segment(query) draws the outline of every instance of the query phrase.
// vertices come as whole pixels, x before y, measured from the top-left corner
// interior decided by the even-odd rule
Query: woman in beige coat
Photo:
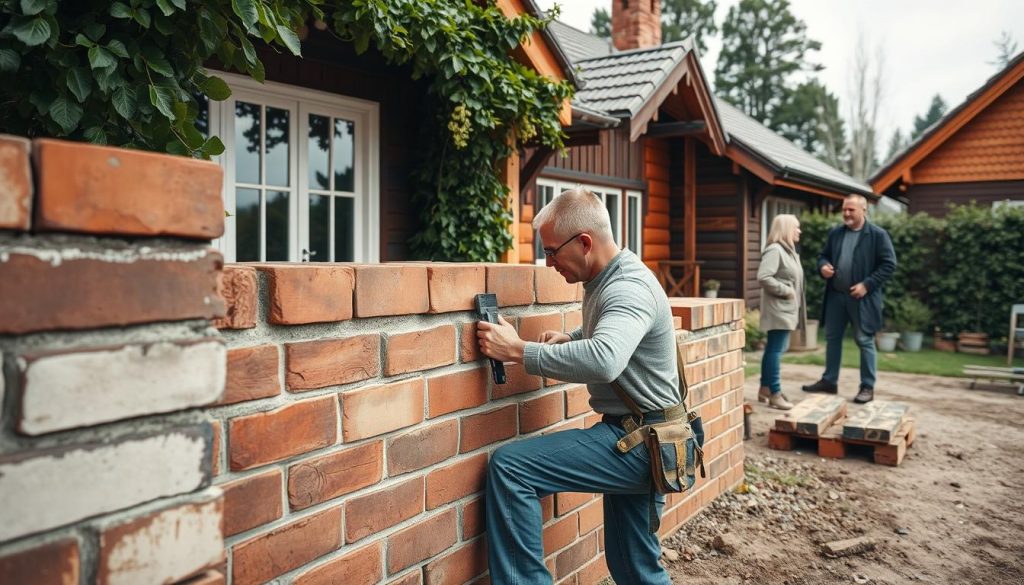
[[[794,215],[780,214],[773,220],[758,272],[758,281],[761,286],[761,308],[760,329],[767,332],[767,340],[761,363],[761,378],[758,399],[773,408],[787,410],[793,406],[781,391],[781,356],[788,346],[791,331],[806,323],[806,309],[801,261],[795,249],[801,233],[798,220]]]

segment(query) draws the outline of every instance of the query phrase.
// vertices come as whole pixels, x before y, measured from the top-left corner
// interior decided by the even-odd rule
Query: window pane
[[[628,198],[627,220],[628,238],[627,245],[629,249],[637,254],[639,249],[638,242],[639,221],[638,212],[638,198],[632,197]]]
[[[198,109],[197,117],[195,123],[197,130],[205,137],[209,137],[209,102],[207,97],[201,94],[197,94],[193,96],[197,103]]]
[[[349,262],[354,261],[354,199],[347,197],[334,197],[335,211],[334,215],[335,225],[335,261],[342,262]]]
[[[619,194],[607,193],[605,196],[605,204],[609,214],[613,238],[616,243],[621,243],[621,213],[619,199]]]
[[[288,261],[290,232],[289,223],[289,193],[272,191],[267,193],[266,210],[266,261]]]
[[[236,192],[236,208],[235,212],[236,234],[236,260],[240,262],[253,261],[260,261],[259,253],[260,213],[259,190],[239,188]]]
[[[327,190],[330,188],[329,181],[329,135],[330,121],[328,117],[310,114],[309,119],[309,126],[308,145],[309,151],[307,164],[309,168],[309,188]]]
[[[267,185],[289,186],[289,153],[290,127],[289,110],[267,107],[266,112],[266,135],[265,140],[266,162],[266,181]]]
[[[261,130],[259,105],[236,101],[235,125],[236,182],[256,184],[260,184],[260,140]]]
[[[336,119],[334,123],[334,149],[333,154],[335,180],[334,191],[354,191],[354,123],[343,119]]]
[[[309,243],[310,261],[316,261],[325,262],[330,261],[329,247],[330,237],[329,231],[330,225],[330,197],[321,195],[310,195],[309,206]]]

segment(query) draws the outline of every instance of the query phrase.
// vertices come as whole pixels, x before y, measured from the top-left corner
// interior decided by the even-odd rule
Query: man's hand
[[[863,283],[859,283],[854,285],[850,289],[850,294],[853,298],[858,299],[862,298],[868,294],[868,290]]]
[[[494,324],[483,321],[478,321],[478,328],[477,335],[480,349],[487,357],[505,362],[522,363],[525,343],[518,335],[513,327],[509,322],[499,315],[499,324]]]
[[[571,337],[565,333],[549,330],[542,333],[539,339],[539,343],[550,344],[559,344],[571,341]]]
[[[832,278],[835,273],[835,268],[829,263],[827,263],[821,267],[820,272],[823,277],[827,279]]]

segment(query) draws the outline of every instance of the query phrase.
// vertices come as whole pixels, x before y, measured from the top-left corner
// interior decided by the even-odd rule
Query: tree
[[[606,8],[600,7],[595,9],[591,19],[591,34],[604,38],[611,39],[611,18]]]
[[[932,99],[928,111],[922,116],[915,116],[914,123],[914,128],[911,134],[911,140],[915,140],[937,121],[942,118],[947,109],[946,104],[939,94],[935,94]]]
[[[877,118],[884,90],[884,63],[880,46],[873,58],[867,52],[863,38],[861,38],[855,50],[849,122],[850,136],[850,148],[848,164],[844,170],[854,178],[865,182],[878,166],[877,153]]]
[[[993,42],[998,51],[998,55],[994,61],[988,63],[996,66],[1000,70],[1005,68],[1018,52],[1018,44],[1009,32],[1005,30],[1001,32],[1000,38]]]
[[[897,154],[907,147],[906,146],[911,142],[902,132],[898,127],[893,133],[890,139],[885,160],[885,161],[889,161]]]
[[[839,114],[838,98],[827,89],[819,80],[815,78],[798,86],[787,101],[780,105],[773,115],[771,124],[779,134],[795,143],[825,162],[837,168],[843,167],[842,161],[846,150],[844,122]]]
[[[662,42],[671,42],[685,39],[692,35],[695,39],[698,50],[702,53],[707,51],[706,38],[719,32],[714,20],[716,5],[716,0],[661,0],[661,26]]]
[[[821,43],[805,37],[806,25],[790,12],[788,0],[742,0],[739,4],[730,8],[722,26],[723,45],[715,71],[716,79],[715,85],[719,95],[757,120],[771,126],[775,111],[792,97],[796,85],[792,79],[798,72],[819,71],[822,67],[807,60],[808,53],[820,49]]]

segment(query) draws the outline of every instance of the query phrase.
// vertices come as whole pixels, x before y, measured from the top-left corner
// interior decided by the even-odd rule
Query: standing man
[[[860,350],[860,389],[853,402],[866,403],[873,400],[876,377],[876,354],[873,335],[883,327],[883,287],[896,269],[896,257],[890,237],[884,229],[866,221],[867,202],[864,196],[853,194],[846,197],[842,207],[843,225],[832,228],[818,260],[819,271],[826,281],[821,319],[826,329],[826,369],[820,381],[801,387],[804,391],[836,394],[842,351],[842,344],[848,322],[852,324],[856,342]]]
[[[669,573],[659,564],[660,543],[650,528],[664,508],[664,495],[652,493],[650,464],[645,447],[620,454],[615,443],[626,434],[621,421],[631,413],[610,384],[616,380],[644,413],[644,423],[664,421],[664,410],[679,403],[675,333],[667,298],[651,271],[630,250],[620,250],[613,239],[608,212],[599,198],[580,186],[558,196],[538,213],[533,223],[543,241],[546,263],[571,283],[584,282],[583,326],[568,334],[548,330],[535,342],[522,340],[508,322],[477,324],[480,350],[490,358],[524,364],[527,373],[588,385],[591,408],[604,415],[601,422],[588,429],[563,431],[513,442],[496,449],[490,460],[486,485],[486,516],[491,582],[495,585],[536,585],[553,583],[543,560],[541,498],[556,492],[604,493],[605,551],[611,575],[617,584],[670,585]]]

